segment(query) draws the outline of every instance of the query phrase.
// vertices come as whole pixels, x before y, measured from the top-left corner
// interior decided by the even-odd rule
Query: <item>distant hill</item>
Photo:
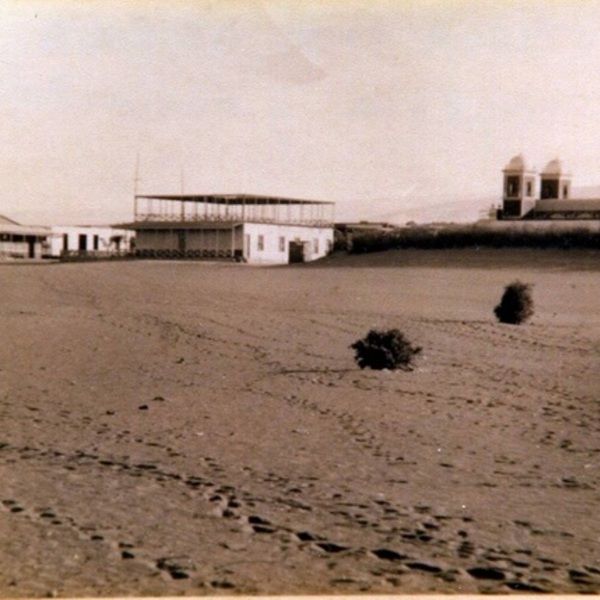
[[[501,200],[498,196],[480,196],[445,198],[424,198],[411,196],[407,197],[369,199],[363,201],[355,200],[336,204],[336,221],[356,222],[363,220],[375,222],[387,222],[400,225],[410,222],[422,224],[434,222],[463,223],[473,222],[486,217],[491,207],[500,204]]]

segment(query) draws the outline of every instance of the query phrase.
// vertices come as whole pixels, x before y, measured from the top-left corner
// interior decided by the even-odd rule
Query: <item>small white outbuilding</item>
[[[52,226],[45,254],[48,258],[59,258],[83,256],[94,257],[114,256],[129,253],[133,235],[131,231],[107,226]]]

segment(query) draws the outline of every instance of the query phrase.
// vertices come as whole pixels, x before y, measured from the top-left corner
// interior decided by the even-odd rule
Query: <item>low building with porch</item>
[[[229,259],[255,264],[282,264],[312,261],[326,256],[333,249],[334,202],[327,202],[242,194],[230,195],[215,194],[211,195],[135,195],[134,222],[119,226],[136,232],[135,255],[142,258],[195,259]]]
[[[133,235],[132,230],[120,229],[109,226],[101,226],[83,225],[81,226],[52,226],[45,254],[49,258],[99,258],[119,256],[129,253]]]
[[[40,259],[42,257],[47,240],[51,234],[51,229],[44,227],[40,227],[24,226],[0,214],[0,260],[25,259]]]

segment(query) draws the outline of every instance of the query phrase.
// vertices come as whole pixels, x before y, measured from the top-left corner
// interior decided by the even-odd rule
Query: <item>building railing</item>
[[[162,222],[167,223],[214,223],[219,222],[232,223],[236,222],[241,224],[241,222],[283,225],[292,225],[322,227],[332,227],[334,223],[333,219],[317,218],[288,218],[247,215],[243,217],[240,215],[181,215],[154,213],[139,213],[135,215],[135,223],[158,223]]]
[[[108,260],[130,258],[133,256],[133,252],[129,250],[110,250],[106,251],[94,250],[62,250],[60,256],[60,261],[83,261],[104,260]]]
[[[238,262],[244,262],[242,249],[197,249],[189,250],[167,249],[154,249],[143,248],[135,250],[135,258],[162,259],[216,259],[234,260]]]

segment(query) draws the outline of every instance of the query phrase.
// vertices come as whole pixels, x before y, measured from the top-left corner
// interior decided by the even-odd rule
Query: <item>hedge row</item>
[[[557,230],[545,229],[497,229],[467,226],[437,229],[424,227],[405,228],[390,232],[367,232],[353,235],[351,244],[347,247],[351,253],[364,253],[395,249],[413,248],[426,249],[441,249],[479,247],[503,248],[512,247],[545,248],[567,248],[600,249],[600,232],[583,227]]]

